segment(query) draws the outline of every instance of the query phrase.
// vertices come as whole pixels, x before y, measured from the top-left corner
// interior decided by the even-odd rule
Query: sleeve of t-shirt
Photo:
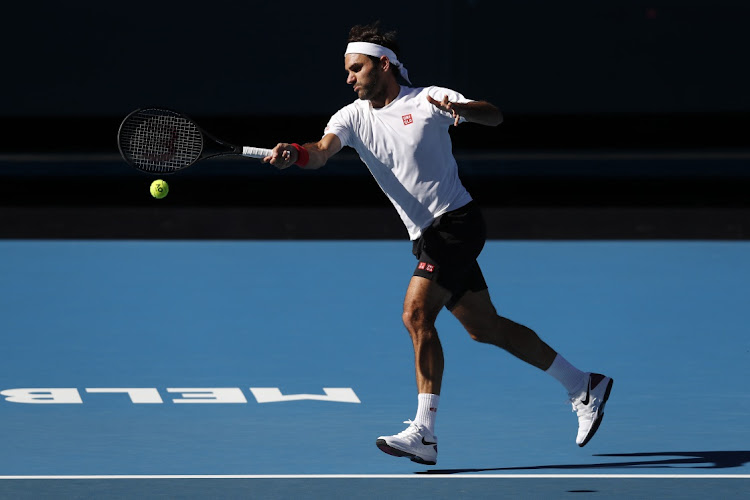
[[[473,102],[474,100],[466,98],[465,96],[458,92],[447,88],[435,86],[428,87],[428,94],[434,99],[441,102],[446,95],[451,102],[464,103]],[[437,107],[433,106],[435,112],[453,120],[450,114],[439,110]],[[460,116],[459,123],[463,123],[467,120]]]
[[[352,126],[351,113],[346,108],[342,108],[331,117],[324,130],[324,136],[331,133],[336,135],[340,140],[342,147],[347,146],[352,146]]]

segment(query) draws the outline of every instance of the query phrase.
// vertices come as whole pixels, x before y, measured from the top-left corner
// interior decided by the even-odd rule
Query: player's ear
[[[390,67],[391,66],[388,57],[384,55],[380,57],[380,66],[382,71],[387,71]]]

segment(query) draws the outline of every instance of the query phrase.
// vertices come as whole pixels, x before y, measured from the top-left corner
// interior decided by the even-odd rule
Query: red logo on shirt
[[[408,125],[414,122],[411,114],[406,114],[408,115],[403,115],[402,118],[404,125]]]

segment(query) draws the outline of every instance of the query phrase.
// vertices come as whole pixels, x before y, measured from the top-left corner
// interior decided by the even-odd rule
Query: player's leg
[[[485,289],[466,292],[450,310],[461,323],[474,340],[498,346],[524,361],[545,371],[559,381],[567,389],[573,408],[578,415],[579,425],[576,442],[579,446],[585,446],[597,431],[603,417],[603,409],[609,397],[613,382],[611,378],[600,374],[580,371],[572,365],[548,345],[531,329],[498,315],[491,301],[488,291]]]
[[[434,435],[435,420],[440,396],[443,368],[443,350],[435,328],[435,321],[440,310],[452,301],[456,291],[463,291],[465,270],[473,265],[484,244],[485,238],[484,222],[478,209],[473,202],[435,218],[429,227],[423,229],[421,236],[413,242],[413,253],[418,261],[409,285],[404,303],[403,320],[413,342],[418,393],[417,414],[408,429],[394,436],[381,436],[376,442],[382,451],[398,456],[406,456],[419,463],[434,464],[437,456],[437,441]]]
[[[413,344],[414,350],[417,388],[420,394],[440,394],[444,363],[443,352],[441,344],[435,325],[438,314],[450,298],[450,293],[435,282],[418,276],[413,276],[408,287],[405,298],[402,318]]]
[[[467,291],[450,311],[458,319],[473,339],[479,342],[491,344],[502,348],[522,360],[545,371],[550,368],[557,354],[554,350],[543,341],[539,337],[533,330],[504,317],[498,315],[489,295],[488,289],[476,291]]]
[[[409,425],[406,430],[391,436],[381,436],[375,441],[378,448],[391,455],[408,458],[422,464],[435,465],[437,456],[437,439],[434,434],[434,428],[444,366],[443,350],[435,326],[436,317],[450,298],[450,293],[435,282],[419,276],[412,276],[404,302],[403,321],[411,337],[414,349],[416,378],[418,390],[418,405],[416,417],[413,421],[406,421]]]

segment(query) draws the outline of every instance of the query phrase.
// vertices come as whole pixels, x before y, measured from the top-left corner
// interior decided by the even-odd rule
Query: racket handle
[[[244,146],[243,148],[242,155],[245,156],[255,158],[259,158],[261,159],[265,157],[271,156],[273,150],[269,149],[252,147]]]

